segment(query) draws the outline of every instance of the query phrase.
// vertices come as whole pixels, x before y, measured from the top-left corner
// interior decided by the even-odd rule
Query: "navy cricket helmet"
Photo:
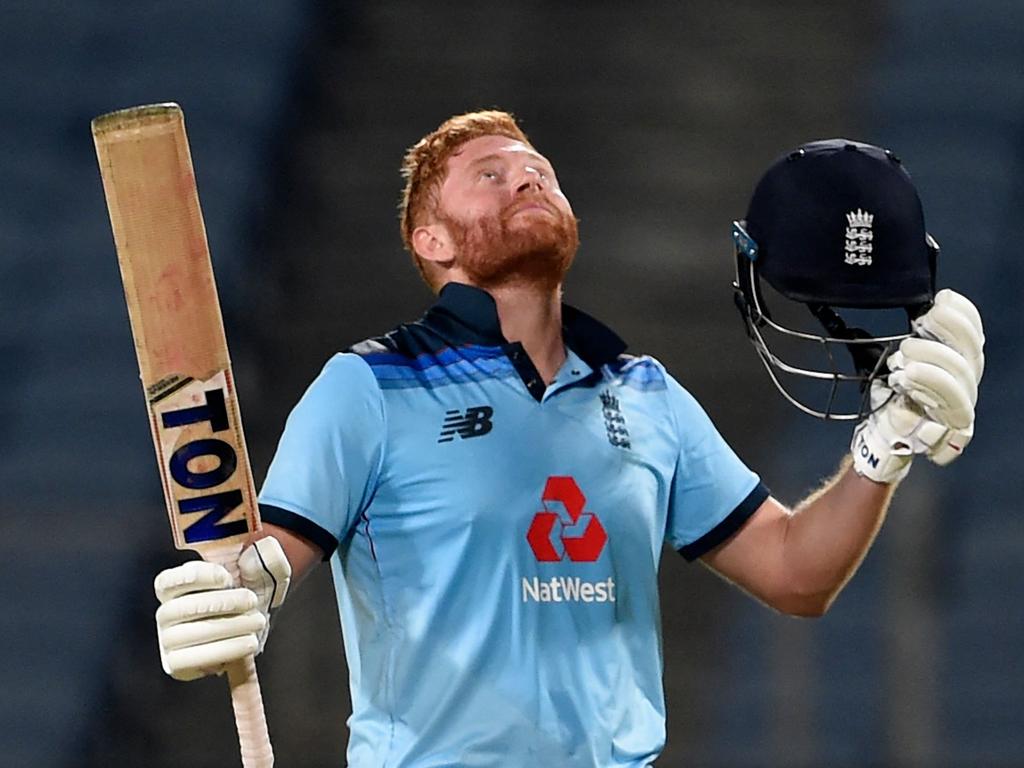
[[[770,377],[785,397],[802,411],[826,419],[858,419],[867,413],[870,382],[885,371],[885,358],[910,332],[910,321],[930,306],[934,295],[938,246],[926,231],[921,202],[909,175],[892,151],[846,139],[832,139],[807,143],[780,158],[765,172],[754,190],[745,219],[733,223],[736,264],[735,297],[750,338]],[[825,330],[825,334],[800,330],[773,319],[765,300],[762,281],[785,299],[806,306]],[[903,310],[905,326],[896,333],[876,333],[849,326],[837,309],[854,310],[861,317],[865,310]],[[783,360],[767,342],[770,336],[813,343],[828,365],[811,367]],[[781,382],[780,373],[826,385],[827,400],[811,406]],[[840,386],[856,386],[856,408],[843,413],[838,410]],[[847,372],[832,351],[843,347],[853,367]]]

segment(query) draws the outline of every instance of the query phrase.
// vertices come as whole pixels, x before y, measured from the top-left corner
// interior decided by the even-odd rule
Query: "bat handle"
[[[272,768],[274,760],[255,663],[253,655],[226,666],[240,747],[243,768]],[[236,585],[240,583],[238,560],[242,545],[233,545],[225,549],[203,553],[206,559],[222,564],[228,571]]]
[[[273,764],[274,758],[266,721],[254,657],[250,656],[227,666],[227,672],[243,764],[244,768],[270,768]]]

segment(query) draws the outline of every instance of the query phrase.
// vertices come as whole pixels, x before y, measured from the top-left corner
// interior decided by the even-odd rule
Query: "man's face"
[[[569,202],[560,189],[552,165],[528,145],[504,136],[485,136],[470,140],[448,159],[448,174],[440,190],[438,218],[447,228],[453,240],[455,262],[478,286],[489,287],[512,283],[539,284],[549,287],[558,286],[569,267],[578,246],[578,227]]]

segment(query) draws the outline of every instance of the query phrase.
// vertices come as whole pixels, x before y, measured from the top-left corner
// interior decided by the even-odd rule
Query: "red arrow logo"
[[[593,562],[598,559],[608,538],[605,529],[596,515],[585,510],[586,498],[573,478],[568,476],[553,476],[548,478],[541,498],[544,510],[536,513],[529,528],[526,538],[537,559],[543,562],[558,562],[566,557],[573,562]]]

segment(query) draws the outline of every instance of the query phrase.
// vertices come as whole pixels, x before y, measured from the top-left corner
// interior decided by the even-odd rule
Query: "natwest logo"
[[[586,498],[573,478],[568,476],[551,476],[547,480],[542,496],[544,510],[536,513],[529,528],[526,538],[537,560],[544,562],[557,562],[567,557],[572,562],[595,562],[600,556],[608,537],[606,532],[597,516],[584,510]]]

